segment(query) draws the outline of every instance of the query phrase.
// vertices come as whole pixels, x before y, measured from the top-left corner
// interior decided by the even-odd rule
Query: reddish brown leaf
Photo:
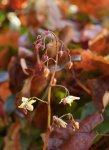
[[[108,41],[109,37],[109,33],[108,30],[104,29],[101,33],[94,38],[90,40],[89,41],[89,49],[98,53],[99,54],[105,55],[109,53],[109,45]]]
[[[100,56],[99,56],[95,54],[89,50],[85,51],[86,50],[77,50],[79,51],[75,50],[77,51],[72,52],[74,51],[71,51],[71,55],[78,54],[82,55],[81,56],[82,61],[79,63],[75,63],[76,65],[76,69],[83,69],[85,71],[90,71],[97,70],[103,74],[105,74],[103,75],[109,74],[109,68],[108,70],[109,66],[109,60],[106,60],[104,57]]]
[[[42,13],[40,14],[39,14],[35,11],[31,9],[30,11],[29,11],[25,14],[21,14],[20,17],[21,23],[25,26],[31,26],[33,28],[39,28],[42,24],[45,19],[46,19],[46,15]],[[32,16],[34,17],[31,17]]]
[[[47,105],[45,104],[38,104],[40,105],[36,108],[35,113],[33,118],[33,122],[36,127],[40,129],[45,130],[47,126],[47,111],[48,113],[47,109]]]
[[[9,83],[10,82],[6,81],[0,84],[0,97],[5,101],[7,98],[8,97],[12,94],[9,88]]]
[[[105,92],[108,91],[109,91],[109,75],[108,75],[95,79],[89,81],[89,84],[91,88],[92,92],[92,98],[96,107],[97,107],[100,112],[103,112],[109,101],[109,99],[105,98],[104,97]]]
[[[73,150],[71,149],[78,150],[88,150],[92,143],[94,139],[97,135],[95,131],[92,131],[94,127],[95,127],[103,121],[103,118],[101,114],[94,114],[89,116],[85,119],[81,120],[80,125],[80,129],[75,131],[74,133],[73,128],[72,130],[71,126],[67,128],[54,129],[51,134],[50,137],[48,146],[48,150],[54,150],[58,149],[63,150]]]
[[[98,17],[102,16],[102,13],[100,13],[101,11],[106,9],[107,7],[108,9],[109,1],[107,0],[99,0],[99,4],[98,1],[94,0],[69,0],[74,4],[76,4],[79,8],[81,12],[84,12],[90,15],[94,15],[94,16]]]
[[[16,32],[12,32],[8,33],[0,33],[0,46],[7,46],[18,47],[18,42],[19,34]]]
[[[22,83],[22,82],[26,77],[27,79],[27,74],[26,76],[23,72],[20,64],[19,59],[13,56],[11,59],[11,60],[8,67],[9,75],[10,88],[12,91],[13,92],[17,92]]]
[[[6,121],[6,113],[4,107],[4,102],[0,97],[0,116],[5,123]]]
[[[9,0],[8,7],[9,9],[14,10],[19,9],[23,9],[26,5],[28,0],[18,0],[20,1],[16,0]]]
[[[0,51],[0,69],[2,69],[6,68],[9,62],[10,58],[10,53],[9,49],[3,49],[1,50]]]

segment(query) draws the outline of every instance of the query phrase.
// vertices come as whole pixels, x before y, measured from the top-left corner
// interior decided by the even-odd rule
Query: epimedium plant
[[[72,120],[72,127],[74,131],[79,129],[79,122],[75,121],[72,115],[70,114],[63,114],[61,117],[53,116],[52,123],[51,120],[52,116],[51,115],[51,102],[52,88],[55,87],[60,87],[65,89],[65,97],[60,100],[60,103],[67,104],[71,105],[74,100],[78,100],[81,98],[79,97],[70,95],[69,91],[65,86],[57,84],[56,73],[58,65],[58,64],[60,60],[64,54],[68,57],[68,60],[65,66],[66,67],[69,69],[73,68],[73,63],[71,59],[70,53],[68,49],[64,49],[64,43],[60,40],[58,38],[52,31],[47,31],[42,35],[38,35],[36,40],[33,45],[34,45],[36,60],[37,63],[36,64],[34,72],[32,69],[33,76],[37,72],[43,72],[45,77],[48,78],[49,76],[49,81],[47,93],[47,101],[42,100],[37,97],[29,97],[31,98],[22,97],[22,102],[18,107],[24,110],[25,114],[29,113],[27,112],[29,111],[33,111],[34,108],[33,105],[37,100],[47,105],[48,112],[47,125],[47,131],[45,137],[44,143],[43,150],[46,150],[49,138],[50,133],[51,131],[54,127],[58,128],[63,127],[61,128],[66,128],[67,124],[68,123],[63,120],[63,117],[67,117],[66,116],[70,119],[68,120]],[[50,57],[48,53],[48,49],[46,45],[47,44],[47,40],[48,38],[50,43],[54,43],[55,52],[55,56],[54,57]],[[42,55],[40,59],[39,55],[39,54],[41,50]],[[28,75],[28,70],[26,72]],[[52,51],[52,46],[51,49]],[[40,60],[41,58],[41,62]],[[31,71],[30,69],[29,71]],[[53,67],[50,67],[51,66]]]

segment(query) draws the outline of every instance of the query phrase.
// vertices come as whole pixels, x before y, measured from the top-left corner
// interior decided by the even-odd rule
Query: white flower
[[[66,97],[62,99],[61,99],[60,103],[63,103],[65,105],[67,102],[71,107],[71,103],[75,100],[79,100],[80,98],[81,97],[72,96],[70,95]]]
[[[17,107],[25,109],[25,111],[30,110],[28,111],[33,111],[34,108],[32,104],[36,102],[36,100],[31,100],[27,98],[23,97],[22,98],[22,104],[19,106]]]

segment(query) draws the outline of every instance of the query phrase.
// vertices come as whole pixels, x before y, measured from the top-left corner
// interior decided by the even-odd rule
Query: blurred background
[[[109,90],[109,79],[108,81],[109,73],[109,0],[34,0],[0,0],[0,150],[41,150],[43,143],[43,133],[45,132],[47,120],[47,109],[45,105],[37,102],[35,105],[35,111],[25,116],[23,111],[19,110],[17,106],[21,103],[21,97],[24,96],[26,97],[35,96],[46,99],[46,90],[48,79],[43,78],[43,74],[40,75],[40,78],[36,76],[32,81],[24,70],[25,64],[22,64],[21,59],[25,59],[27,66],[31,68],[34,64],[33,53],[34,50],[33,43],[36,39],[38,34],[44,34],[46,31],[51,30],[64,42],[65,46],[69,48],[72,59],[75,63],[75,72],[66,70],[65,66],[60,65],[56,75],[58,83],[63,85],[68,88],[71,94],[76,96],[76,95],[81,97],[81,101],[74,102],[71,107],[62,105],[59,105],[59,100],[65,96],[65,92],[60,88],[53,90],[52,101],[51,108],[52,106],[52,115],[60,116],[66,113],[72,113],[75,119],[79,120],[84,118],[93,113],[100,111],[105,108],[102,105],[102,97],[106,90]],[[100,149],[104,150],[109,147],[109,137],[99,137],[94,142],[92,146],[94,150]],[[107,105],[104,115],[105,120],[102,124],[98,126],[96,130],[102,133],[109,133],[109,108]],[[50,56],[55,57],[55,48],[50,49]]]

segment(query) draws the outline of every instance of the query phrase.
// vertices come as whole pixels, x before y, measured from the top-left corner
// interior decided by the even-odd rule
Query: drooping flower
[[[58,116],[53,116],[53,121],[52,126],[54,127],[61,128],[59,127],[66,128],[67,124],[67,123],[60,118],[56,117]]]
[[[71,103],[75,100],[79,100],[80,98],[81,97],[72,96],[70,95],[66,97],[62,99],[61,99],[60,103],[63,103],[65,106],[65,104],[69,104],[71,107]]]
[[[33,111],[34,108],[32,104],[36,102],[37,101],[32,99],[31,101],[29,98],[22,97],[22,102],[20,106],[17,107],[20,108],[21,108],[25,110],[26,113],[28,111],[26,110]]]

